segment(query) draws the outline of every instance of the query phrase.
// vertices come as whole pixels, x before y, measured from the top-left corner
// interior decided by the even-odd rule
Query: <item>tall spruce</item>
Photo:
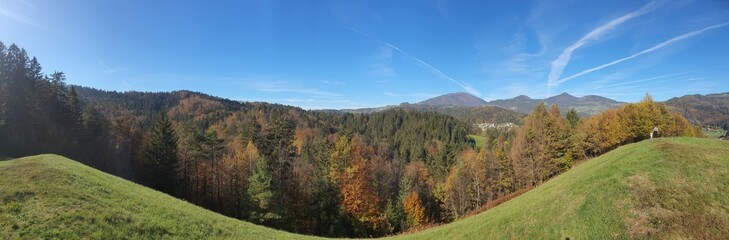
[[[578,124],[581,120],[581,119],[577,112],[574,108],[571,108],[567,113],[565,118],[570,127],[570,128],[574,129]]]
[[[144,166],[148,175],[145,179],[150,186],[160,191],[172,194],[175,188],[175,170],[177,169],[178,159],[177,138],[173,129],[172,124],[164,112],[158,114],[158,116],[152,129],[151,129],[149,141],[144,150],[144,158],[145,156]]]

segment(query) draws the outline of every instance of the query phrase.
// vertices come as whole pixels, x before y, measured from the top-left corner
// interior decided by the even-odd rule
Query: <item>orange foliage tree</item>
[[[650,133],[654,127],[658,127],[660,136],[680,136],[699,137],[704,135],[700,129],[691,125],[684,117],[679,114],[670,112],[666,104],[654,102],[648,94],[641,102],[632,104],[627,104],[617,109],[609,110],[585,120],[578,128],[577,136],[581,143],[586,155],[595,156],[611,150],[621,145],[637,142],[646,139],[650,138]]]
[[[417,191],[411,191],[403,201],[403,211],[407,214],[407,218],[408,224],[412,227],[417,227],[429,223],[430,221],[427,216],[425,209]]]
[[[341,207],[350,217],[355,227],[355,231],[365,231],[357,233],[359,235],[372,235],[381,231],[384,227],[385,219],[379,208],[379,204],[380,200],[373,180],[373,170],[368,163],[373,156],[374,150],[370,147],[365,145],[361,138],[354,136],[349,144],[350,147],[342,146],[338,146],[349,150],[350,165],[345,168],[341,175],[340,181]],[[347,158],[347,156],[337,156],[340,157]],[[336,144],[345,144],[339,142]]]

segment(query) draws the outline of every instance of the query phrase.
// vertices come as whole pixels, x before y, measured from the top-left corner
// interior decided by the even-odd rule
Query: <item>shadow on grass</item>
[[[0,161],[12,160],[13,158],[5,156],[0,155]]]

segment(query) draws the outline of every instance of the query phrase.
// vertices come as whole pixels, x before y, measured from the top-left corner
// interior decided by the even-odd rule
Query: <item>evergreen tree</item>
[[[574,108],[571,108],[567,113],[565,118],[570,127],[574,129],[576,126],[581,120],[577,112]]]
[[[0,134],[3,132],[2,129],[5,124],[7,116],[6,112],[7,106],[8,96],[9,92],[7,91],[8,83],[7,69],[6,52],[6,47],[4,43],[0,42]]]
[[[268,164],[264,156],[258,159],[253,175],[249,179],[249,184],[247,190],[248,196],[252,205],[252,209],[249,220],[256,223],[269,224],[281,218],[280,216],[272,211],[274,209],[273,206],[276,202],[272,185],[273,176],[268,169]]]
[[[158,115],[150,134],[149,142],[144,150],[144,155],[145,159],[144,164],[148,175],[146,179],[151,187],[167,193],[173,193],[175,180],[175,170],[178,164],[177,151],[177,138],[172,128],[172,124],[163,111]]]

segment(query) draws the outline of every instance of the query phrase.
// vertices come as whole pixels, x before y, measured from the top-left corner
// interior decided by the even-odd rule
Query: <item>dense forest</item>
[[[38,61],[16,45],[6,46],[0,42],[0,155],[15,157],[45,153],[62,154],[91,166],[129,179],[228,216],[292,232],[324,236],[366,237],[381,236],[455,220],[501,198],[539,184],[568,169],[577,162],[604,153],[621,145],[647,139],[652,128],[658,125],[662,136],[700,136],[701,132],[680,115],[647,97],[641,103],[629,104],[583,120],[573,109],[563,116],[556,106],[537,105],[518,130],[492,131],[484,134],[488,141],[478,150],[467,136],[475,131],[472,125],[442,113],[411,109],[394,109],[369,114],[314,111],[276,104],[232,101],[188,91],[166,93],[110,92],[66,85],[63,72],[44,74]],[[470,112],[460,110],[449,113],[465,116],[475,121]]]
[[[692,123],[701,125],[705,127],[722,128],[725,130],[729,130],[729,93],[719,93],[721,94],[693,95],[688,95],[667,100],[666,104],[673,110],[680,113],[688,119]]]

